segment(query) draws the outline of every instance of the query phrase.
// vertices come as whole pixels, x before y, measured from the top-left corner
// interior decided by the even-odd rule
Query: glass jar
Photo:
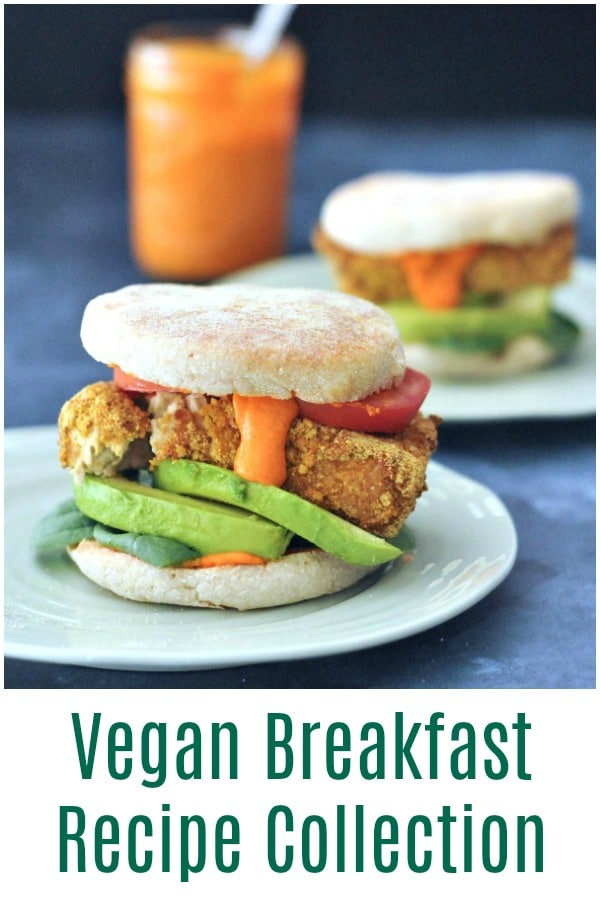
[[[125,83],[126,87],[131,237],[133,255],[141,268],[156,278],[189,281],[205,280],[284,254],[293,147],[298,124],[305,55],[291,40],[284,40],[270,57],[259,63],[250,63],[229,39],[224,29],[207,30],[158,25],[134,36],[127,54]]]

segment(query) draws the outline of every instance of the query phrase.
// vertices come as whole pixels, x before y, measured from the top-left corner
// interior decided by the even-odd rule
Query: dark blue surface
[[[485,484],[501,496],[515,520],[520,542],[519,558],[509,579],[471,610],[429,632],[379,648],[316,660],[187,673],[128,673],[6,660],[6,687],[197,687],[567,688],[595,686],[595,423],[592,417],[572,420],[445,425],[437,460]],[[6,122],[5,419],[7,427],[53,423],[63,402],[84,384],[103,375],[104,370],[87,357],[79,342],[80,316],[87,301],[97,294],[143,278],[128,253],[123,129],[120,121],[108,118],[8,117]],[[323,197],[339,182],[375,169],[402,168],[429,171],[458,171],[525,167],[563,171],[578,179],[583,197],[578,253],[591,258],[595,252],[595,140],[593,124],[573,121],[460,124],[399,123],[379,126],[320,120],[305,122],[298,144],[289,237],[289,252],[306,252]]]

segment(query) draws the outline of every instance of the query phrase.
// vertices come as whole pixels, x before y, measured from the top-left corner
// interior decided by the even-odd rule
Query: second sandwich
[[[568,177],[552,173],[518,171],[512,172],[429,175],[405,172],[375,173],[339,186],[324,202],[314,239],[315,247],[331,262],[337,287],[384,305],[397,322],[410,364],[434,377],[495,377],[540,368],[572,351],[578,335],[577,326],[552,306],[552,288],[569,279],[573,257],[578,196],[576,184]]]

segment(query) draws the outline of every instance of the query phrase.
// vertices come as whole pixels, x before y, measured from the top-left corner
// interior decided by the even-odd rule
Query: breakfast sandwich
[[[325,199],[313,240],[315,248],[329,261],[338,288],[383,305],[399,327],[409,364],[434,377],[479,378],[511,374],[543,367],[572,351],[578,336],[578,326],[552,307],[552,289],[570,278],[575,245],[578,190],[569,177],[552,173],[517,171],[495,173],[483,172],[454,175],[430,175],[401,172],[378,172],[341,185]]]
[[[107,379],[85,387],[63,405],[59,418],[59,458],[73,474],[73,501],[43,522],[37,534],[37,548],[64,546],[85,576],[118,595],[138,601],[246,609],[291,603],[343,589],[403,554],[401,529],[426,486],[427,464],[437,445],[438,418],[419,411],[430,385],[429,378],[407,367],[397,329],[387,313],[368,301],[336,292],[229,285],[205,287],[155,284],[130,286],[91,300],[84,313],[81,332],[84,348],[107,367]]]

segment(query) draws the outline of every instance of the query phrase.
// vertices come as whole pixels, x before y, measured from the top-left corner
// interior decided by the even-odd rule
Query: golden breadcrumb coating
[[[59,459],[62,466],[72,469],[78,476],[87,473],[104,476],[110,476],[127,467],[141,467],[147,463],[149,451],[144,440],[150,431],[150,419],[147,413],[135,404],[132,399],[111,382],[97,382],[84,388],[63,405],[58,418],[59,436]]]
[[[479,253],[468,265],[465,271],[463,285],[465,291],[488,292],[507,292],[535,285],[552,285],[568,280],[575,244],[575,228],[568,224],[553,230],[543,242],[533,245],[514,246],[485,244]],[[328,238],[319,228],[313,233],[313,246],[331,263],[338,288],[376,302],[404,299],[411,295],[402,263],[402,254],[363,254],[348,250]]]
[[[394,536],[414,508],[418,498],[426,488],[426,466],[436,447],[439,418],[419,415],[399,434],[386,436],[369,434],[317,424],[308,419],[297,418],[291,425],[286,443],[287,477],[284,488],[351,521],[372,533],[386,537]],[[149,434],[150,467],[165,459],[188,459],[210,463],[232,470],[240,437],[235,421],[231,396],[211,397],[164,392],[147,397],[148,411],[142,409],[111,383],[99,383],[85,388],[64,406],[59,419],[61,463],[80,473],[110,475],[125,467],[130,458],[131,449]]]
[[[240,435],[236,424],[231,396],[221,397],[206,397],[202,395],[186,395],[175,393],[163,393],[152,396],[149,403],[149,412],[152,417],[152,431],[150,441],[154,456],[152,466],[164,459],[176,459],[185,458],[200,461],[209,461],[226,468],[233,468],[234,457],[240,441]]]
[[[415,506],[417,499],[426,487],[426,466],[437,445],[437,417],[425,417],[419,414],[401,433],[389,436],[374,435],[317,424],[308,419],[297,418],[291,425],[286,443],[287,477],[284,488],[381,536],[394,536]],[[195,405],[193,398],[178,394],[160,395],[149,406],[153,414],[151,443],[154,454],[152,466],[164,459],[183,458],[207,462],[232,470],[240,438],[233,414],[231,397],[209,398],[194,411],[189,408]],[[168,405],[160,399],[166,396],[170,399]]]
[[[317,424],[307,419],[296,419],[290,430],[287,446],[288,476],[284,488],[355,523],[366,530],[384,537],[394,536],[414,509],[419,496],[426,490],[426,467],[437,446],[437,427],[440,421],[437,417],[418,414],[402,432],[388,436],[369,434]]]

